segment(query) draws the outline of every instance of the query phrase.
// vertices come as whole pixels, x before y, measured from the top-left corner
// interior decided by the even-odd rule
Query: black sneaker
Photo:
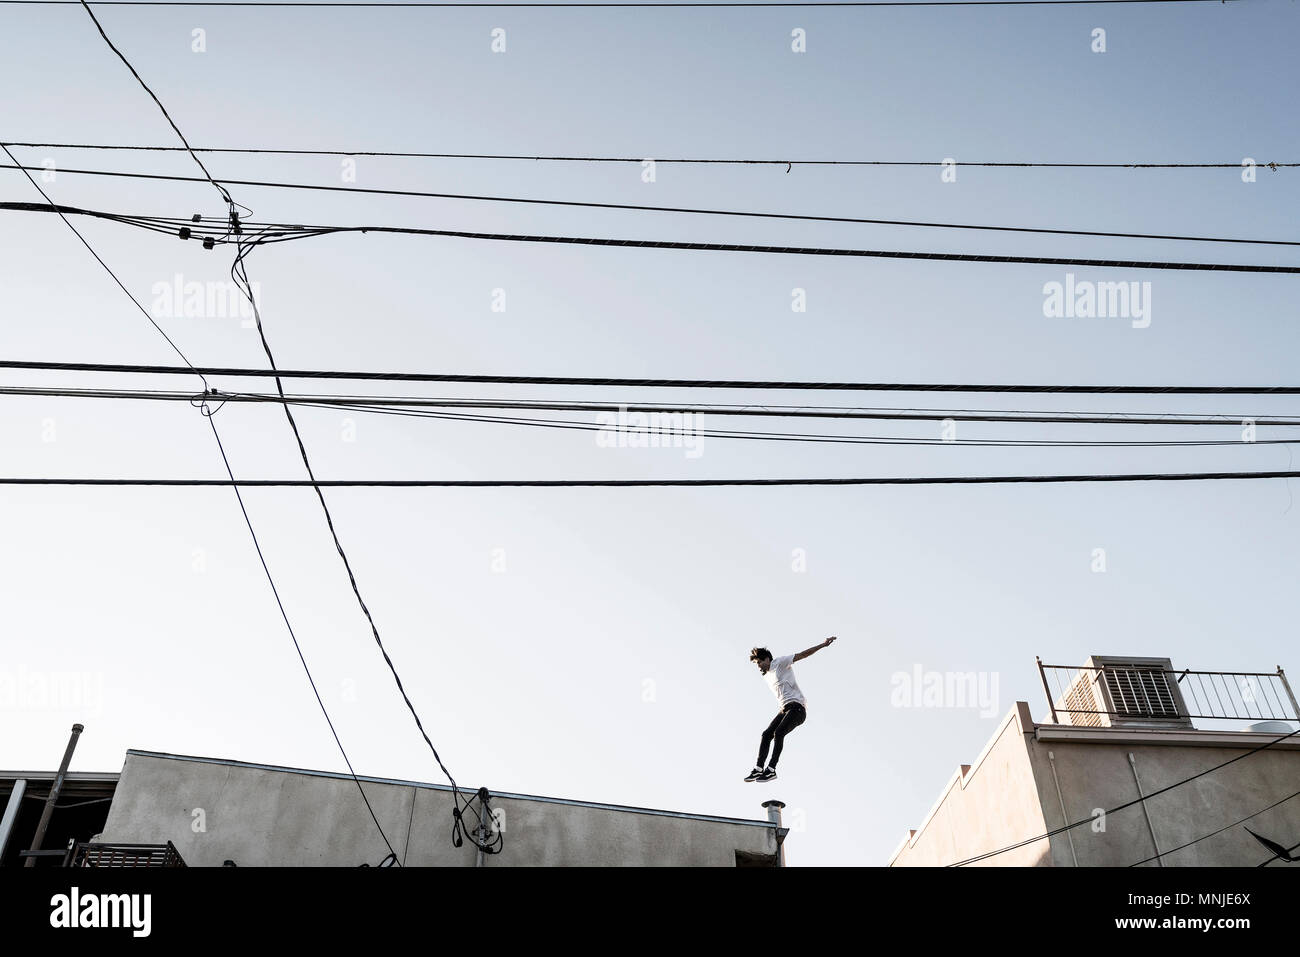
[[[743,779],[747,782],[753,782],[759,779],[763,773],[763,769],[756,767]]]
[[[759,782],[766,782],[776,779],[777,775],[776,768],[769,767],[764,769],[755,780]]]

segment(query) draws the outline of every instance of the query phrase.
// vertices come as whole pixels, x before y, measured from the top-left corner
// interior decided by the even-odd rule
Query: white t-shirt
[[[797,684],[793,670],[793,656],[788,655],[774,658],[764,678],[778,699],[782,708],[791,703],[798,703],[806,707],[806,700]]]

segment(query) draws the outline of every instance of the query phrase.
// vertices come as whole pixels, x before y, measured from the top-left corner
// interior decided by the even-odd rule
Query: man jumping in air
[[[747,782],[774,780],[777,776],[776,767],[782,752],[784,737],[806,721],[806,700],[796,682],[792,665],[834,642],[837,638],[833,636],[821,644],[791,656],[774,658],[768,649],[759,647],[751,650],[750,660],[755,662],[779,701],[781,710],[762,734],[757,766],[743,779]],[[771,762],[765,766],[770,745],[772,749]]]

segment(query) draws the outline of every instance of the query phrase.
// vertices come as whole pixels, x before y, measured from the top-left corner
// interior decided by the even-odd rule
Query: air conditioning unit
[[[1056,705],[1058,711],[1070,725],[1088,727],[1193,728],[1169,658],[1091,656]]]

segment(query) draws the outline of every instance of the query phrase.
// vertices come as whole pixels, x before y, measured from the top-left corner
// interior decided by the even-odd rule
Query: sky
[[[764,799],[785,801],[790,865],[881,865],[1018,700],[1047,712],[1035,659],[1077,665],[1093,654],[1164,656],[1191,670],[1259,671],[1293,667],[1299,487],[1279,479],[1235,482],[807,487],[339,489],[324,493],[368,607],[439,753],[461,786],[760,819]],[[493,10],[98,8],[104,27],[195,146],[591,156],[926,161],[925,167],[658,165],[646,183],[642,165],[360,157],[352,171],[337,157],[203,154],[215,178],[933,222],[1295,241],[1296,169],[1082,169],[962,167],[945,183],[939,162],[1222,163],[1300,161],[1294,105],[1300,26],[1288,1],[1227,4],[950,8]],[[823,257],[348,234],[260,248],[248,258],[268,339],[282,368],[573,376],[884,382],[1296,386],[1296,277],[1267,274]],[[73,721],[85,724],[72,770],[118,771],[129,748],[344,771],[229,488],[0,487],[0,767],[54,769]],[[1290,446],[1242,443],[1206,448],[896,446],[702,439],[697,449],[603,447],[593,432],[298,409],[294,412],[318,477],[455,479],[848,477],[1280,470],[1294,468]],[[803,222],[228,186],[256,220],[727,243],[1228,263],[1300,264],[1294,248]],[[443,782],[374,642],[311,490],[246,489],[248,511],[327,708],[359,774]],[[173,130],[78,6],[0,6],[1,137],[12,142],[178,145]],[[0,357],[27,360],[177,364],[175,353],[56,216],[0,214]],[[209,426],[189,403],[0,396],[0,474],[13,477],[224,478]],[[1265,396],[1021,396],[762,392],[384,383],[374,395],[1295,415],[1295,399]],[[232,251],[82,218],[75,225],[195,365],[265,368],[257,333],[237,314],[167,315],[160,297],[174,283],[226,283]],[[161,217],[225,213],[211,185],[74,175],[75,168],[199,176],[188,155],[14,147],[56,203]],[[791,654],[837,636],[838,642],[795,667],[810,716],[787,740],[776,783],[743,783],[776,702],[747,655],[755,644]],[[228,403],[214,418],[238,478],[303,478],[303,467],[283,413],[273,405]],[[1241,429],[960,423],[957,439],[1237,440]],[[1045,285],[1079,280],[1148,283],[1146,318],[1045,316]],[[942,413],[922,422],[704,419],[704,426],[939,439]],[[191,390],[196,379],[0,370],[0,384]],[[988,700],[908,701],[916,672],[977,675]],[[0,170],[3,202],[41,201],[20,171]],[[366,383],[286,383],[288,389],[361,393]],[[264,391],[270,380],[223,378],[219,387]]]

